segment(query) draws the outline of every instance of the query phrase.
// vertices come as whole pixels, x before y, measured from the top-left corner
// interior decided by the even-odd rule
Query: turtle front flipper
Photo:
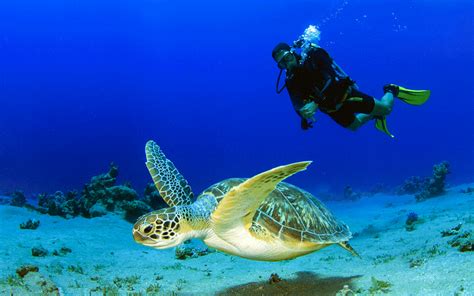
[[[146,165],[157,189],[164,200],[170,207],[180,205],[188,205],[192,203],[193,193],[191,188],[185,178],[181,175],[172,162],[168,159],[166,157],[158,145],[154,141],[150,140],[146,144],[145,150],[146,154]]]
[[[305,161],[277,167],[257,175],[234,187],[224,196],[213,213],[211,217],[214,231],[218,236],[227,241],[235,241],[239,239],[236,236],[242,235],[242,232],[232,230],[243,229],[249,230],[253,218],[257,209],[267,197],[276,187],[276,185],[285,179],[294,174],[305,169],[312,162]]]

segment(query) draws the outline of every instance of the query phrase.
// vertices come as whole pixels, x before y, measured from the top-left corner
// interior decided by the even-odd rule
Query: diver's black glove
[[[313,123],[312,122],[307,120],[307,119],[302,118],[301,121],[301,128],[304,130],[308,130],[308,129],[313,127]]]

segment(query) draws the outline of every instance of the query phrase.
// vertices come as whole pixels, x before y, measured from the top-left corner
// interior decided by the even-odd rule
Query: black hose
[[[279,89],[280,80],[283,70],[284,69],[280,69],[280,74],[279,72],[278,78],[276,84],[276,90],[277,94],[279,94],[284,90],[286,86],[286,81],[285,84]]]

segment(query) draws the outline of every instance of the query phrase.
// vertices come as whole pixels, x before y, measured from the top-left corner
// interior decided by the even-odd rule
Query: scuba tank
[[[315,86],[310,98],[318,104],[323,111],[328,112],[333,112],[338,109],[338,105],[346,99],[351,87],[357,87],[355,83],[335,61],[331,57],[331,67],[335,73],[329,73],[330,78],[323,83],[323,87],[320,89]],[[321,32],[316,26],[310,25],[298,39],[293,43],[295,48],[301,48],[301,54],[303,61],[307,58],[310,51],[321,47],[318,44]],[[331,101],[327,98],[326,93],[331,93]]]

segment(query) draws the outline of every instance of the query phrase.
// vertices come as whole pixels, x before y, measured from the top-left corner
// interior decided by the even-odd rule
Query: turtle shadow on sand
[[[266,295],[316,295],[320,296],[329,295],[333,296],[346,285],[353,287],[352,281],[357,279],[362,276],[359,275],[347,277],[323,277],[311,272],[298,272],[296,278],[285,280],[270,284],[268,281],[252,282],[228,288],[215,294],[220,296],[227,295],[257,295],[261,296]]]

